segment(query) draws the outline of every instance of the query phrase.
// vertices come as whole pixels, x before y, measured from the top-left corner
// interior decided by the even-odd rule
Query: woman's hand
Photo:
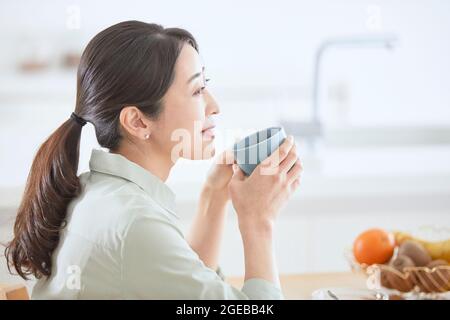
[[[213,164],[208,173],[206,181],[204,185],[203,190],[208,190],[208,194],[215,197],[219,200],[228,201],[230,198],[229,194],[228,185],[230,181],[233,174],[232,164],[235,163],[232,150],[225,150],[215,159]]]
[[[292,136],[289,136],[277,150],[260,164],[256,168],[250,176],[246,177],[241,169],[236,165],[233,166],[234,173],[231,180],[229,187],[232,202],[237,214],[241,233],[248,229],[255,229],[268,227],[272,226],[281,207],[285,204],[292,193],[299,185],[300,176],[302,168]]]
[[[209,171],[206,182],[201,192],[197,213],[187,237],[188,242],[193,250],[197,253],[205,265],[215,270],[218,266],[220,246],[226,222],[226,206],[229,199],[228,185],[232,176],[232,165],[234,161],[232,152],[229,150],[222,153],[215,159],[214,164]]]

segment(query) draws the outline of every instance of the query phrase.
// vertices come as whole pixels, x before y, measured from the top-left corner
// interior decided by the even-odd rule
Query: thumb
[[[233,174],[232,179],[239,180],[243,180],[245,177],[244,173],[239,167],[237,164],[233,164],[232,169],[233,167]]]

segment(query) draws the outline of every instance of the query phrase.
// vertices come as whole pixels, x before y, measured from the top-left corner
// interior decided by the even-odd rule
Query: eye
[[[202,87],[194,92],[195,97],[196,95],[200,95],[203,91],[205,88],[205,86]]]
[[[206,83],[211,80],[209,79],[209,77],[208,79],[205,79],[205,85],[201,87],[201,88],[194,92],[194,96],[200,95],[206,87]]]

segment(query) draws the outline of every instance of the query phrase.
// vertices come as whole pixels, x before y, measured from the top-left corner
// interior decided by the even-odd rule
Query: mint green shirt
[[[146,170],[122,156],[99,150],[93,150],[89,164],[90,171],[80,175],[82,194],[71,202],[67,211],[67,224],[61,232],[59,244],[52,256],[52,276],[38,280],[32,292],[32,299],[282,299],[281,289],[271,282],[256,278],[247,280],[240,291],[226,283],[219,273],[207,267],[187,243],[181,230],[175,208],[175,195],[166,184]]]

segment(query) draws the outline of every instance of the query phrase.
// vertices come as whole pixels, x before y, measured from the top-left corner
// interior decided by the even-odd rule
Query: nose
[[[206,116],[207,116],[214,114],[218,114],[220,113],[220,109],[215,99],[211,93],[207,90],[205,90],[206,92],[206,107],[205,112]]]

